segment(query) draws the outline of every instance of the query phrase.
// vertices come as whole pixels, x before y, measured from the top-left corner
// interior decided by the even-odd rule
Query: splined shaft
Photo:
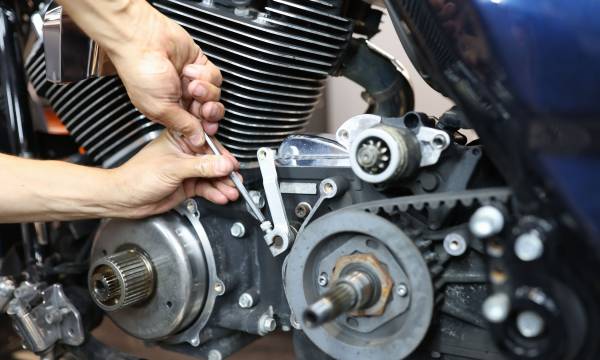
[[[97,305],[106,311],[113,311],[141,302],[150,297],[154,288],[154,277],[152,264],[148,258],[142,253],[134,249],[130,249],[108,256],[104,257],[95,262],[91,269],[89,280],[90,291],[93,299]]]
[[[310,327],[314,327],[319,326],[336,318],[340,315],[344,313],[362,308],[372,303],[375,286],[374,286],[372,277],[364,272],[356,270],[342,277],[325,293],[315,302],[307,308],[303,315],[303,319],[305,324]]]

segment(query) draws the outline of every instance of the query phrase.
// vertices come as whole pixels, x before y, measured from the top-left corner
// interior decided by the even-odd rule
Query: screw
[[[545,324],[543,318],[535,312],[531,311],[522,311],[517,317],[516,322],[517,328],[523,337],[530,338],[536,337],[542,333],[544,329]]]
[[[499,233],[504,226],[504,217],[498,208],[490,205],[479,207],[471,217],[469,224],[470,231],[478,238],[486,238]]]
[[[304,218],[309,214],[312,209],[311,205],[306,202],[299,202],[295,208],[295,215],[299,218],[303,219]]]
[[[326,273],[324,272],[320,274],[318,278],[318,284],[322,287],[324,287],[328,285],[328,277]]]
[[[225,285],[220,280],[214,283],[214,289],[217,294],[217,295],[221,295],[225,293]]]
[[[452,256],[458,256],[462,255],[466,252],[467,248],[467,243],[465,239],[461,234],[455,233],[449,233],[444,239],[443,243],[443,247],[446,252],[447,253]]]
[[[496,293],[488,297],[485,301],[484,300],[482,311],[487,320],[493,323],[498,323],[503,321],[507,318],[509,311],[510,304],[510,300],[507,294],[503,293]]]
[[[238,304],[241,308],[246,309],[251,308],[254,304],[254,300],[251,294],[247,293],[244,293],[239,297]]]
[[[405,283],[401,283],[397,285],[396,286],[396,294],[401,297],[404,297],[408,295],[408,288]]]
[[[232,236],[236,238],[240,238],[244,237],[245,233],[245,226],[240,222],[236,222],[234,223],[233,223],[230,229],[230,232]]]
[[[514,246],[514,250],[517,257],[521,260],[526,262],[535,260],[541,257],[543,253],[544,249],[544,245],[538,231],[532,229],[532,231],[519,235],[516,240]]]
[[[222,358],[223,358],[221,353],[219,350],[213,349],[208,352],[208,355],[207,359],[210,360],[222,360]]]

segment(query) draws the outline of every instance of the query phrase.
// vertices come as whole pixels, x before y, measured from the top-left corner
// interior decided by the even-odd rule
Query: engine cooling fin
[[[221,69],[223,77],[221,100],[226,109],[217,137],[239,160],[248,165],[256,162],[256,151],[261,147],[276,148],[288,136],[302,131],[312,115],[322,93],[327,76],[335,72],[352,35],[352,20],[339,16],[339,0],[268,0],[262,12],[251,9],[232,9],[214,3],[180,0],[156,0],[151,2],[157,9],[181,25],[201,47],[210,60]],[[27,69],[30,80],[38,94],[47,100],[80,146],[84,148],[93,160],[107,167],[118,165],[147,142],[158,136],[162,127],[145,118],[131,103],[121,82],[117,77],[108,77],[89,79],[66,85],[57,85],[46,81],[44,53],[41,47],[28,58]]]
[[[255,160],[257,150],[261,147],[277,147],[286,137],[302,130],[311,116],[322,92],[325,78],[336,68],[352,34],[352,21],[334,14],[336,1],[298,1],[270,0],[262,13],[247,9],[237,9],[238,16],[232,16],[231,9],[202,3],[180,0],[157,0],[152,3],[157,9],[180,24],[191,35],[211,61],[222,70],[223,79],[221,99],[226,109],[217,138],[240,160]]]

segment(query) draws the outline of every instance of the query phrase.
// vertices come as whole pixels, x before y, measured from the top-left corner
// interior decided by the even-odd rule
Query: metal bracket
[[[14,291],[14,297],[8,305],[6,312],[11,318],[26,347],[35,353],[47,350],[58,342],[73,346],[81,345],[84,340],[84,332],[80,315],[77,309],[69,300],[64,293],[60,284],[52,285],[40,292],[39,285],[25,282]],[[40,304],[32,308],[31,306],[38,303]]]
[[[264,237],[267,244],[273,256],[277,256],[286,251],[294,240],[295,234],[290,228],[279,186],[275,163],[275,151],[269,148],[262,147],[257,152],[257,156],[261,174],[263,179],[263,185],[273,224],[273,229],[263,229],[266,233]]]

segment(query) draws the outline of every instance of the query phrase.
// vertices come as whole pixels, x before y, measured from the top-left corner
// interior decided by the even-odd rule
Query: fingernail
[[[198,67],[191,65],[187,65],[189,66],[184,67],[183,71],[183,75],[190,78],[198,78],[200,77],[202,72],[201,69],[197,68]]]
[[[211,113],[211,117],[213,117],[213,118],[218,116],[219,114],[219,110],[218,106],[214,105],[216,106],[213,106],[210,113]]]
[[[203,133],[198,133],[193,135],[189,138],[189,139],[192,145],[196,146],[200,146],[203,145],[205,139]]]
[[[219,173],[226,174],[230,173],[232,171],[232,167],[230,161],[228,161],[228,160],[220,157],[216,165],[216,169]]]
[[[193,95],[197,97],[202,97],[206,94],[206,90],[204,86],[199,84],[193,89]]]

